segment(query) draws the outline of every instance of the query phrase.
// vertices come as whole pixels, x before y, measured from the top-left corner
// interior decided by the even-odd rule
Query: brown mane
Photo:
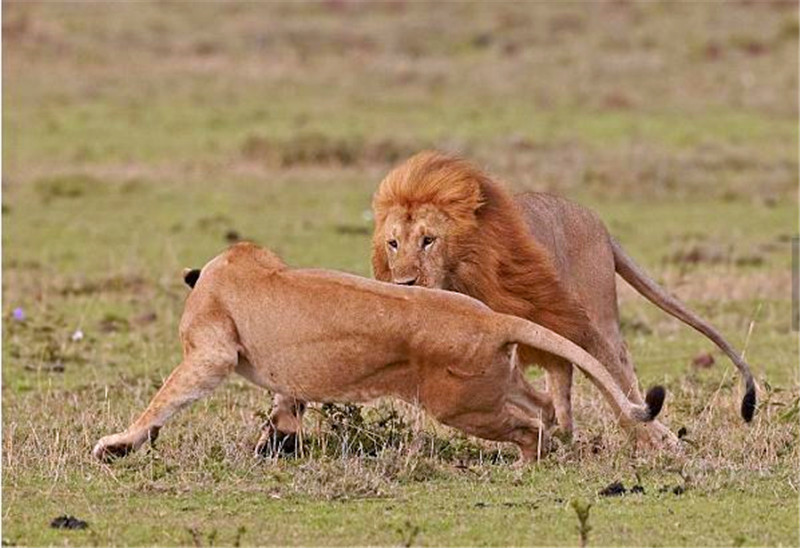
[[[448,238],[452,266],[448,268],[448,289],[467,294],[480,300],[496,311],[525,318],[544,326],[581,345],[588,334],[588,317],[576,300],[563,286],[547,253],[529,235],[523,219],[510,194],[503,185],[466,160],[427,150],[416,155],[389,173],[380,185],[373,199],[376,226],[372,257],[374,277],[389,282],[391,276],[385,251],[380,235],[390,208],[402,208],[410,212],[424,206],[433,206],[453,220],[454,229]]]

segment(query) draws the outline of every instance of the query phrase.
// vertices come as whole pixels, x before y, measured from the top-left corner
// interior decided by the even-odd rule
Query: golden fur
[[[631,403],[598,361],[567,339],[521,318],[495,313],[479,301],[450,292],[396,286],[331,271],[289,269],[274,253],[244,242],[229,249],[204,266],[188,299],[179,325],[184,357],[142,414],[126,431],[99,439],[92,453],[102,459],[124,455],[153,437],[176,411],[210,392],[233,371],[287,398],[309,401],[360,402],[383,396],[394,396],[422,406],[438,420],[475,436],[518,444],[523,460],[530,460],[541,449],[538,440],[546,435],[553,408],[548,396],[532,389],[516,366],[516,346],[540,349],[576,363],[609,395],[629,421],[650,421],[660,410],[663,390],[656,390],[646,406]]]
[[[386,223],[390,215],[408,222],[426,214],[430,206],[444,213],[449,220],[436,236],[447,240],[448,267],[452,269],[443,287],[475,297],[493,309],[528,319],[546,327],[578,343],[585,338],[588,328],[588,319],[584,311],[569,292],[560,284],[556,270],[547,252],[529,236],[521,216],[517,214],[512,198],[503,187],[466,161],[432,152],[422,152],[388,174],[374,196],[375,227],[372,243],[372,267],[377,280],[392,281],[388,255],[384,252]],[[469,276],[459,275],[468,270]]]

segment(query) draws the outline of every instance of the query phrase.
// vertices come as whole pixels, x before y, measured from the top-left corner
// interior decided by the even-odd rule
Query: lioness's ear
[[[391,272],[388,263],[388,259],[386,255],[386,251],[381,238],[373,237],[372,244],[372,255],[371,259],[374,278],[381,281],[391,281]],[[377,236],[378,232],[376,227],[375,235]]]

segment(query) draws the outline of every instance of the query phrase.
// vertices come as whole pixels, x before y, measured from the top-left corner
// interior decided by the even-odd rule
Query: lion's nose
[[[416,278],[411,278],[403,280],[397,280],[395,283],[399,285],[413,286],[417,283],[417,278],[415,277]]]

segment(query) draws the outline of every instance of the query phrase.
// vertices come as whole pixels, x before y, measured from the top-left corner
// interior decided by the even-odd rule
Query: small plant
[[[397,532],[401,535],[402,539],[402,545],[407,548],[413,545],[418,536],[421,531],[420,526],[413,524],[407,519],[402,526],[397,528]]]
[[[188,527],[187,530],[190,535],[192,539],[193,545],[197,548],[202,548],[202,540],[200,530],[196,527]]]
[[[744,546],[747,542],[747,537],[741,534],[735,535],[732,541],[731,546],[735,547],[739,547]]]
[[[235,539],[233,543],[234,548],[239,548],[241,545],[241,540],[243,536],[246,532],[247,530],[245,526],[239,526],[236,533]]]
[[[581,548],[586,548],[588,541],[588,536],[591,529],[589,522],[590,509],[593,503],[574,498],[570,503],[576,514],[579,522],[579,539]]]
[[[91,176],[77,173],[79,174],[72,174],[55,176],[39,179],[34,182],[34,188],[44,202],[47,203],[54,199],[68,199],[79,198],[83,196],[98,192],[104,188],[103,182]]]

